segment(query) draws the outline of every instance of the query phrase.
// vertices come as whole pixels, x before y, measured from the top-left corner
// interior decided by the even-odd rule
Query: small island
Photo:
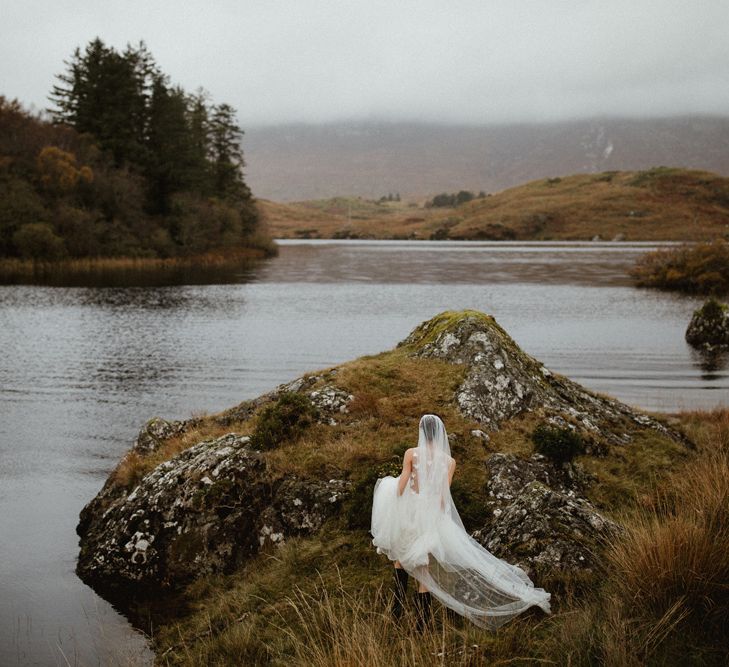
[[[77,48],[53,90],[51,115],[28,113],[18,102],[0,97],[0,281],[15,282],[63,272],[126,271],[229,265],[272,254],[276,249],[262,224],[253,197],[243,177],[242,133],[231,105],[213,103],[203,89],[191,94],[169,81],[143,43],[120,52],[95,39],[82,50]]]

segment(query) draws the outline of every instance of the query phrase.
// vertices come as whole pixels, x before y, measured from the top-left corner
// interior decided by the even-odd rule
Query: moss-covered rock
[[[289,477],[279,478],[271,474],[264,456],[250,446],[249,437],[233,433],[196,444],[169,461],[161,463],[131,490],[108,483],[99,495],[83,509],[78,529],[82,544],[76,569],[83,580],[104,588],[123,588],[145,595],[166,588],[176,588],[206,574],[231,571],[269,542],[281,544],[288,537],[312,534],[336,511],[347,495],[348,483],[341,480],[301,480]]]
[[[121,464],[98,495],[82,512],[78,530],[82,543],[77,569],[82,578],[103,590],[115,586],[143,594],[159,587],[178,588],[205,574],[232,572],[262,550],[275,548],[291,537],[316,539],[319,530],[364,531],[369,527],[372,486],[379,475],[397,474],[404,450],[415,442],[420,415],[438,411],[448,424],[452,451],[459,464],[453,492],[468,528],[501,557],[522,562],[526,567],[581,568],[590,565],[589,553],[601,534],[613,527],[587,500],[592,479],[578,463],[559,465],[533,453],[529,436],[536,423],[546,422],[584,437],[586,457],[607,456],[611,448],[635,448],[641,433],[651,433],[655,441],[681,447],[682,435],[661,422],[555,374],[521,350],[492,317],[475,311],[442,313],[416,328],[396,349],[295,380],[219,414],[175,423],[157,418],[148,422]],[[263,447],[254,436],[260,429],[274,434]]]
[[[551,372],[542,364],[524,352],[492,317],[473,311],[443,313],[419,326],[400,345],[413,356],[442,359],[450,363],[466,365],[467,369],[464,380],[456,391],[455,399],[462,413],[474,419],[484,427],[496,431],[501,423],[525,411],[544,410],[552,416],[553,421],[570,422],[590,437],[612,442],[625,442],[630,440],[629,430],[635,423],[652,428],[672,437],[682,437],[651,417],[638,413],[620,402],[593,393],[568,379]]]

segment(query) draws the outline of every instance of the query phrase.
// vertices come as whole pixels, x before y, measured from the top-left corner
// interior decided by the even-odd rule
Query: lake
[[[492,314],[525,351],[582,384],[648,410],[671,411],[728,405],[729,376],[724,359],[706,360],[686,346],[684,332],[698,299],[633,288],[625,272],[651,244],[310,241],[285,241],[277,258],[212,284],[147,287],[82,287],[0,286],[0,558],[0,665],[126,664],[151,660],[144,637],[73,574],[78,547],[75,527],[80,509],[95,495],[146,419],[155,415],[174,419],[221,409],[260,394],[299,374],[393,347],[420,322],[446,309],[472,308]]]

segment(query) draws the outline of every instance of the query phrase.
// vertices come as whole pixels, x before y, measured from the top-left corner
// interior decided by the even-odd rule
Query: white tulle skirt
[[[467,534],[456,512],[435,511],[408,485],[402,495],[397,494],[398,478],[387,477],[377,480],[374,491],[371,526],[374,547],[393,561],[399,561],[403,568],[427,587],[429,591],[445,605],[479,625],[494,629],[535,604],[549,614],[550,594],[540,588],[536,588],[523,570],[496,557]]]

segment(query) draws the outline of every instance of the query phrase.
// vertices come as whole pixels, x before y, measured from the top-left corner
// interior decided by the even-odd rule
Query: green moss
[[[569,428],[557,427],[542,423],[535,428],[531,436],[536,451],[559,464],[571,461],[579,454],[585,451],[585,443],[580,434]]]
[[[304,395],[292,392],[284,392],[276,402],[265,407],[259,415],[255,430],[251,436],[251,444],[254,448],[262,450],[269,450],[286,441],[295,440],[302,435],[304,431],[317,420],[317,411],[308,398]]]
[[[695,311],[694,315],[710,321],[713,320],[718,320],[722,318],[729,308],[727,304],[722,303],[714,298],[710,298],[700,308]]]
[[[463,320],[472,319],[479,321],[490,327],[494,327],[508,339],[508,334],[497,324],[494,318],[479,311],[471,310],[463,310],[461,311],[445,311],[423,323],[413,331],[407,340],[406,347],[417,350],[433,342],[441,333],[454,328]]]

